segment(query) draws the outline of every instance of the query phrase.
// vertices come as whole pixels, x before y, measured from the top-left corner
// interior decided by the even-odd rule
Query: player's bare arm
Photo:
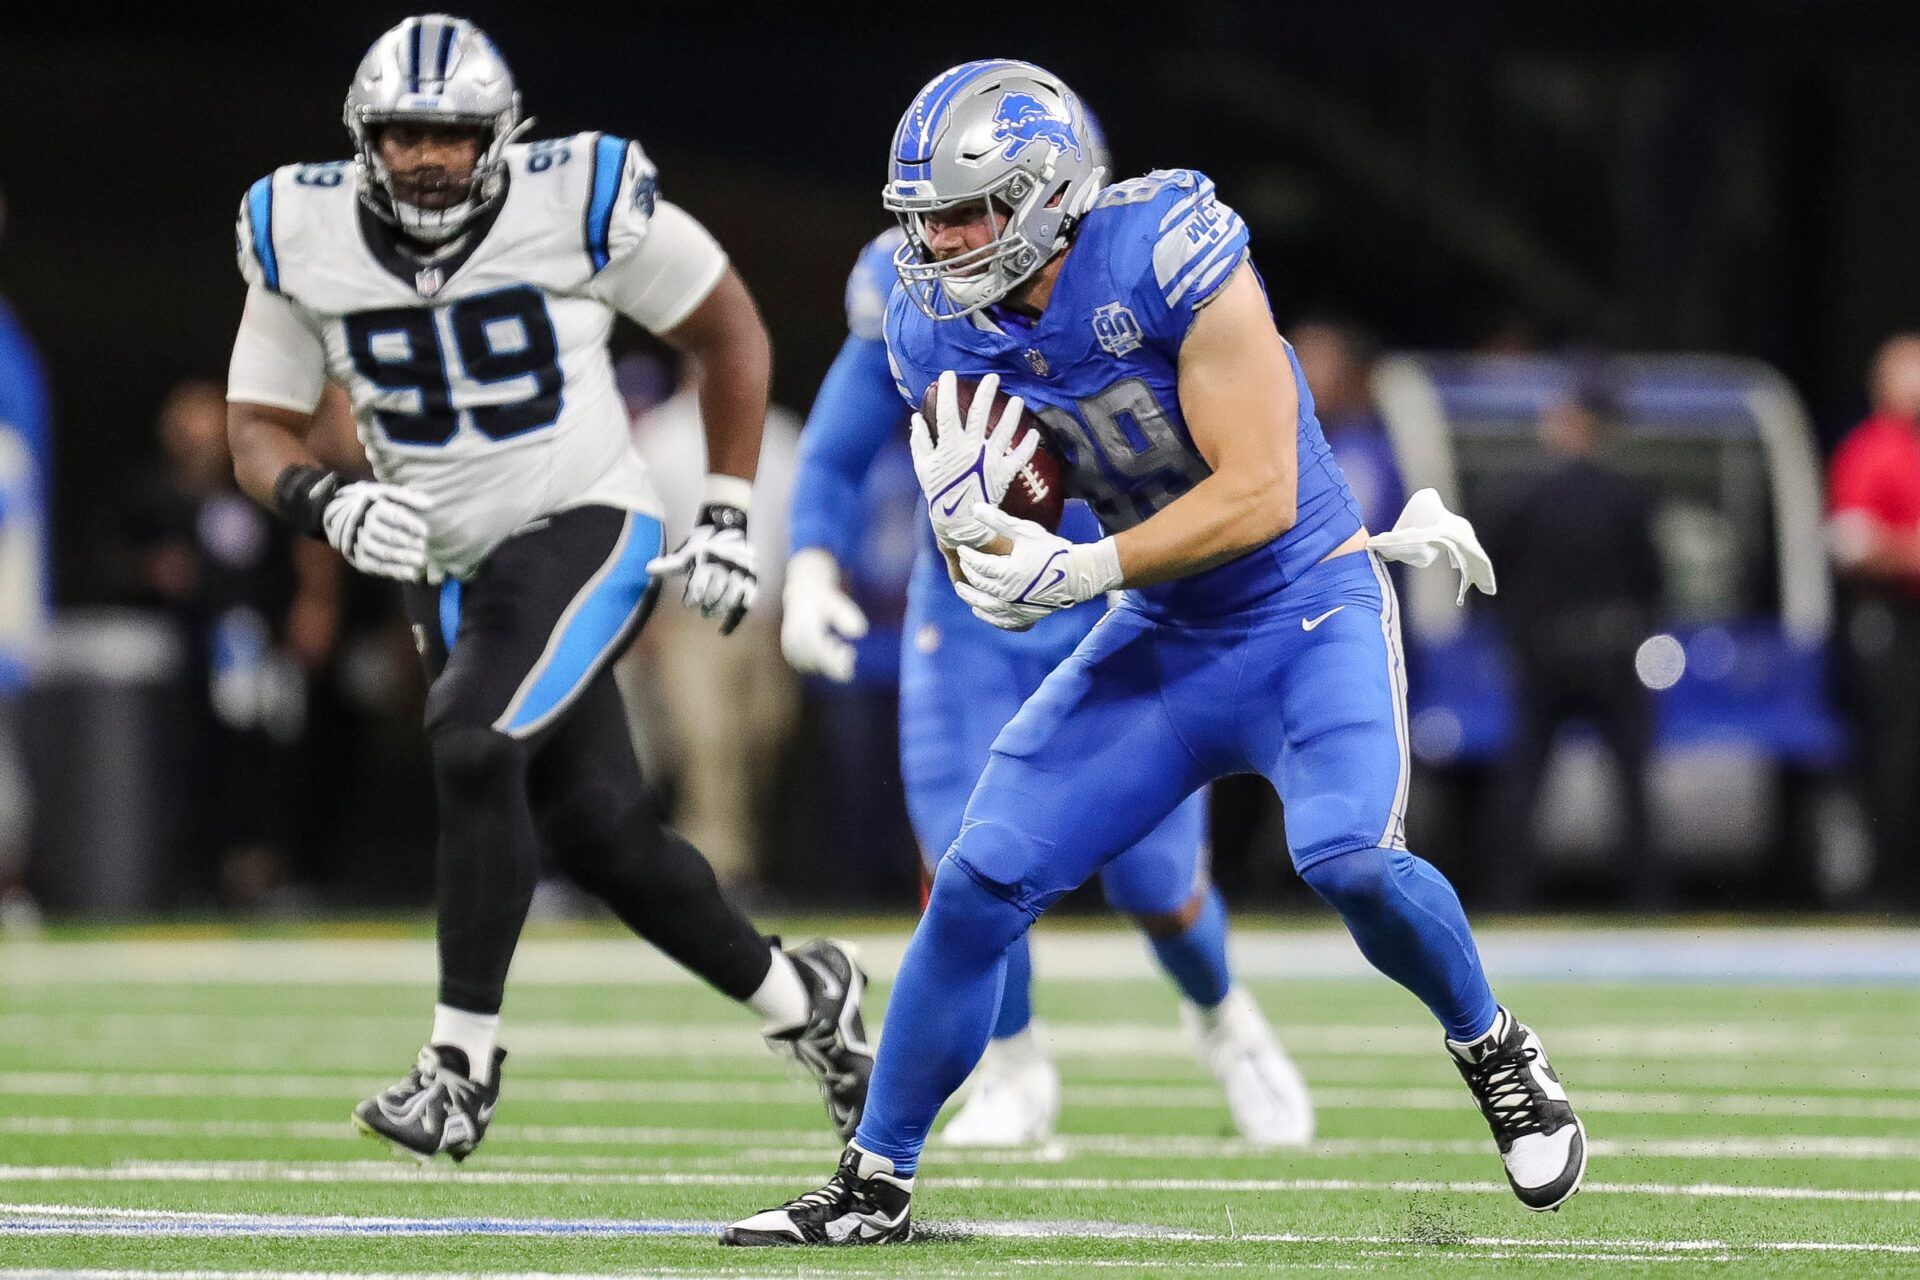
[[[1213,473],[1151,518],[1115,537],[1124,587],[1146,586],[1203,571],[1263,546],[1291,528],[1296,518],[1298,392],[1283,342],[1273,324],[1266,298],[1250,263],[1242,262],[1217,296],[1200,311],[1179,352],[1179,399],[1193,442]]]
[[[227,427],[236,480],[243,491],[261,505],[273,508],[275,483],[289,467],[302,465],[320,468],[319,460],[305,439],[314,422],[314,414],[245,401],[229,401]]]
[[[734,268],[725,266],[703,298],[679,321],[654,330],[692,362],[707,446],[707,482],[694,529],[675,551],[649,561],[648,573],[658,576],[684,574],[683,601],[719,623],[721,635],[731,634],[754,604],[758,589],[751,544],[746,539],[748,513],[767,408],[771,369],[771,344],[754,301]],[[716,259],[720,251],[707,240]]]
[[[251,290],[235,341],[229,376],[228,438],[236,479],[243,491],[308,536],[330,542],[355,569],[378,576],[413,582],[427,574],[427,527],[424,517],[432,504],[426,496],[403,486],[352,480],[342,472],[327,468],[308,441],[325,388],[324,356],[318,340],[299,322],[291,303],[257,286]]]
[[[767,409],[772,367],[771,342],[756,304],[736,270],[729,266],[708,296],[679,324],[659,336],[694,363],[707,445],[709,474],[751,480],[755,475]]]

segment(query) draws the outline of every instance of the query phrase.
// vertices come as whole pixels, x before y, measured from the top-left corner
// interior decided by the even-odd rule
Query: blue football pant
[[[1339,911],[1369,961],[1424,1000],[1454,1038],[1473,1038],[1490,1025],[1496,1008],[1458,899],[1442,876],[1405,850],[1404,815],[1408,775],[1404,668],[1393,589],[1376,557],[1362,552],[1319,564],[1259,610],[1173,624],[1128,605],[1109,614],[1000,734],[897,977],[858,1144],[910,1170],[939,1107],[972,1069],[988,1038],[1007,951],[1041,912],[1146,833],[1199,787],[1228,773],[1259,772],[1273,783],[1283,799],[1289,850],[1302,877]]]
[[[1006,635],[971,617],[942,580],[931,589],[916,575],[904,627],[900,703],[901,764],[908,808],[929,872],[958,834],[968,801],[988,761],[991,744],[1045,679],[1098,621],[1098,605],[1085,606],[1040,624],[1055,634]],[[1099,870],[1104,897],[1113,910],[1147,918],[1175,916],[1206,884],[1206,805],[1203,793],[1187,798],[1146,835]],[[1210,888],[1199,919],[1181,933],[1151,940],[1155,955],[1185,995],[1203,1005],[1217,1004],[1227,991],[1224,906]],[[1007,978],[993,1031],[995,1039],[1017,1034],[1031,1021],[1031,961],[1024,935],[1010,947]]]

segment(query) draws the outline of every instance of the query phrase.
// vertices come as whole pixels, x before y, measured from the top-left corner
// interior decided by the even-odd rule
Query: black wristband
[[[695,524],[710,526],[718,530],[739,530],[744,534],[747,527],[747,512],[732,505],[720,503],[709,503],[701,506]]]
[[[310,464],[292,464],[281,472],[274,485],[273,504],[275,511],[298,532],[317,539],[324,539],[324,510],[346,479],[341,473]]]

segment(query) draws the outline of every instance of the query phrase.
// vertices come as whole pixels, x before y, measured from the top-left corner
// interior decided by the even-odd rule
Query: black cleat
[[[834,1176],[826,1185],[778,1208],[765,1211],[725,1228],[719,1240],[725,1246],[825,1245],[830,1246],[865,1245],[905,1242],[911,1238],[910,1202],[914,1178],[896,1178],[891,1161],[849,1145]]]
[[[1588,1164],[1584,1127],[1576,1116],[1536,1034],[1501,1007],[1488,1034],[1469,1045],[1448,1039],[1447,1047],[1491,1129],[1504,1164],[1511,1189],[1529,1210],[1557,1210],[1580,1186]]]
[[[430,1045],[422,1048],[413,1071],[402,1081],[356,1106],[352,1120],[360,1130],[425,1163],[443,1152],[459,1163],[475,1150],[485,1134],[497,1103],[505,1049],[493,1050],[491,1079],[485,1086],[471,1080],[465,1052],[447,1045]]]
[[[766,1036],[769,1047],[798,1061],[817,1079],[835,1131],[844,1140],[850,1140],[858,1126],[864,1107],[875,1055],[865,1035],[861,1009],[868,980],[847,943],[817,939],[788,951],[809,993],[811,1008],[808,1020],[798,1028]]]

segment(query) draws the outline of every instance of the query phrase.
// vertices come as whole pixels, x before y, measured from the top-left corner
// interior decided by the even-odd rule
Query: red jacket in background
[[[1885,412],[1871,415],[1848,433],[1831,459],[1828,481],[1829,514],[1836,517],[1864,517],[1885,531],[1909,534],[1920,532],[1920,424]],[[1908,578],[1904,584],[1909,592],[1920,596],[1920,574]]]

